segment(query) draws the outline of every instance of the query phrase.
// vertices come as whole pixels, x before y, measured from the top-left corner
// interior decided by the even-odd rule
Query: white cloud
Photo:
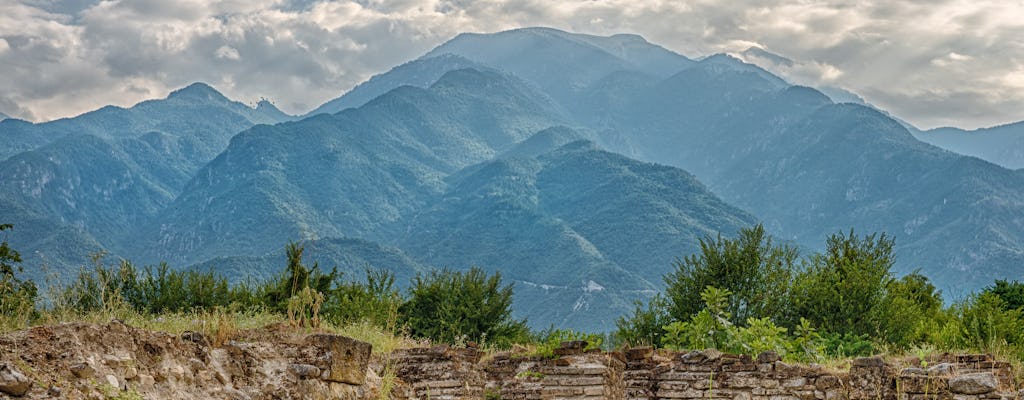
[[[233,60],[240,60],[240,55],[237,49],[226,45],[223,45],[217,49],[215,53],[217,58]]]
[[[945,0],[787,2],[780,0],[757,1],[571,0],[390,0],[181,0],[17,0],[0,3],[0,85],[4,90],[0,111],[21,117],[49,119],[76,114],[107,104],[129,105],[196,81],[205,81],[225,91],[228,96],[246,101],[270,96],[287,112],[302,113],[345,91],[366,78],[415,57],[462,31],[489,32],[524,26],[546,26],[592,34],[637,33],[658,44],[692,57],[719,52],[740,52],[752,46],[761,47],[795,61],[783,74],[796,83],[841,86],[862,94],[869,101],[921,126],[954,125],[973,127],[1024,119],[1020,72],[1024,66],[1024,3],[999,1]]]

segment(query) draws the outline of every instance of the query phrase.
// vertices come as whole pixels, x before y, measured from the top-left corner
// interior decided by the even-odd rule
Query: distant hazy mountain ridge
[[[727,55],[712,55],[695,61],[629,34],[606,37],[573,34],[546,28],[529,28],[491,34],[462,34],[421,57],[376,76],[299,119],[284,114],[265,101],[252,108],[230,100],[201,83],[127,109],[108,107],[73,118],[38,125],[11,119],[0,121],[0,138],[10,145],[0,152],[0,222],[15,223],[11,244],[29,256],[29,266],[45,261],[56,270],[73,271],[99,248],[144,264],[168,260],[172,265],[219,269],[238,279],[267,276],[283,265],[282,245],[292,240],[305,241],[310,259],[358,276],[367,265],[393,270],[403,285],[418,272],[437,267],[499,271],[516,285],[516,317],[529,317],[531,324],[608,331],[614,318],[661,287],[673,260],[696,251],[700,236],[728,234],[761,221],[776,236],[815,249],[826,235],[840,230],[883,231],[896,237],[898,270],[921,269],[952,295],[1019,274],[1024,252],[1024,175],[923,143],[895,119],[862,104],[839,104],[815,89],[790,84],[763,69]],[[1013,147],[994,140],[983,148]],[[940,132],[913,133],[921,137],[939,137]]]

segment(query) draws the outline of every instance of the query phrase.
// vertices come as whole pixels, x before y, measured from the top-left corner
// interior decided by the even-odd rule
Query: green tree
[[[886,289],[892,280],[891,268],[893,264],[893,240],[884,234],[878,235],[858,236],[852,230],[847,234],[840,232],[827,238],[825,252],[811,257],[808,268],[796,275],[791,294],[791,307],[794,315],[807,318],[819,329],[832,333],[845,333],[875,335],[879,328],[880,307],[886,298]],[[789,327],[797,324],[791,316]]]
[[[500,272],[490,275],[475,267],[465,272],[457,272],[446,269],[433,271],[428,275],[417,274],[409,290],[409,299],[399,310],[412,335],[449,343],[464,340],[494,343],[501,346],[510,344],[528,333],[524,320],[515,320],[511,317],[512,285],[502,285]]]
[[[996,280],[993,285],[984,289],[984,292],[992,293],[1002,299],[1004,306],[1008,309],[1018,309],[1024,307],[1024,283],[1016,281],[1010,282],[1006,280]]]
[[[0,245],[0,316],[5,321],[4,325],[12,324],[13,325],[24,326],[35,312],[35,302],[37,295],[37,287],[32,281],[20,279],[15,275],[23,272],[21,254],[9,246],[5,236]],[[0,224],[0,232],[14,228],[12,224]]]
[[[741,230],[735,239],[708,236],[700,240],[701,252],[676,261],[674,270],[665,276],[669,305],[668,312],[676,321],[686,321],[702,310],[701,293],[709,286],[727,290],[732,294],[723,310],[729,313],[732,324],[742,324],[752,317],[778,319],[786,312],[786,300],[794,264],[798,257],[797,249],[787,245],[776,245],[761,224]]]
[[[886,287],[884,300],[880,303],[876,313],[877,329],[877,338],[887,343],[893,344],[904,349],[913,344],[928,341],[931,334],[937,330],[937,322],[941,319],[942,307],[941,292],[936,289],[929,279],[917,270],[900,278],[889,281]]]

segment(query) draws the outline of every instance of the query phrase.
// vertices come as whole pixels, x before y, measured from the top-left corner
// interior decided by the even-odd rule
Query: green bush
[[[823,335],[823,349],[826,354],[833,357],[859,357],[872,355],[875,351],[874,345],[866,335],[858,335],[848,332],[843,333],[828,333]]]
[[[395,287],[395,278],[394,274],[385,270],[375,270],[366,268],[365,283],[352,281],[340,283],[330,291],[323,313],[331,322],[339,325],[351,322],[367,321],[377,326],[394,331],[398,322],[398,312],[403,300],[401,294]]]
[[[480,269],[475,267],[465,272],[457,272],[449,270],[436,270],[427,275],[416,275],[409,290],[409,299],[399,310],[405,324],[413,335],[447,343],[467,340],[482,343],[487,342],[502,347],[527,338],[528,331],[524,321],[513,320],[511,316],[512,285],[502,285],[500,272],[490,276]]]

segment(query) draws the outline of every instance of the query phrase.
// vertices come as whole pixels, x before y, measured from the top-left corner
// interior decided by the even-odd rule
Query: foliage
[[[498,346],[506,346],[525,337],[527,329],[524,321],[511,319],[512,285],[502,285],[500,272],[490,275],[475,267],[465,272],[457,272],[446,269],[433,271],[428,275],[416,275],[409,290],[409,300],[400,307],[400,314],[412,335],[452,344],[460,336],[479,343],[487,341]]]
[[[1003,302],[1005,309],[1018,309],[1024,307],[1024,284],[1018,281],[996,280],[993,285],[984,289],[983,292],[989,292],[999,297]]]
[[[880,308],[884,303],[887,287],[892,279],[891,270],[893,262],[893,240],[884,234],[860,237],[851,230],[848,234],[840,233],[832,235],[827,239],[825,252],[810,257],[810,267],[798,274],[794,280],[790,306],[795,315],[806,318],[818,328],[828,332],[848,332],[858,335],[873,335],[879,331],[881,321]]]
[[[724,308],[732,324],[740,324],[752,317],[765,317],[777,319],[785,312],[785,299],[788,291],[792,266],[798,255],[796,249],[787,245],[774,245],[772,239],[760,224],[750,228],[741,229],[736,239],[706,237],[700,240],[701,252],[676,261],[674,270],[665,276],[669,306],[668,312],[675,320],[685,321],[701,310],[701,292],[710,285],[727,290],[732,294]]]
[[[211,270],[206,272],[191,270],[173,270],[165,262],[154,268],[148,266],[140,270],[127,260],[122,260],[117,267],[106,267],[103,262],[103,254],[97,254],[93,256],[94,264],[91,270],[82,269],[74,280],[60,291],[57,306],[81,312],[89,312],[113,308],[122,302],[139,312],[154,314],[180,312],[196,309],[205,310],[229,306],[241,299],[248,305],[255,304],[251,294],[240,287],[231,288],[227,279]]]
[[[991,292],[982,292],[968,298],[952,307],[951,312],[956,318],[958,325],[952,330],[959,333],[959,337],[955,336],[951,337],[951,343],[943,343],[960,348],[973,348],[988,351],[994,351],[1003,346],[1011,346],[1020,349],[1024,344],[1024,309],[1009,309],[1000,296]]]
[[[657,294],[645,304],[636,300],[632,316],[622,316],[617,319],[615,335],[616,339],[623,343],[631,345],[647,345],[657,347],[663,347],[662,336],[664,332],[663,327],[671,323],[671,318],[667,312],[667,301],[661,294]]]
[[[929,280],[917,270],[899,279],[891,280],[886,287],[885,299],[878,307],[877,314],[878,324],[875,336],[878,340],[891,344],[904,349],[909,348],[913,345],[925,342],[935,329],[935,323],[942,318],[942,301],[941,294]]]
[[[729,313],[726,309],[731,293],[727,290],[708,286],[700,295],[706,307],[686,322],[676,321],[664,327],[666,333],[662,340],[668,348],[681,349],[697,349],[714,348],[724,351],[740,354],[749,354],[755,356],[770,349],[784,355],[790,346],[786,336],[787,329],[776,325],[767,317],[760,318],[748,317],[745,326],[731,324]]]
[[[34,282],[18,278],[16,274],[22,273],[23,269],[21,265],[22,259],[19,252],[9,247],[5,237],[0,244],[0,324],[7,325],[25,326],[35,312],[35,303],[38,291]],[[12,224],[0,224],[0,232],[14,228]]]
[[[800,324],[794,328],[794,334],[788,345],[789,349],[788,354],[790,359],[806,362],[812,362],[821,360],[825,354],[824,339],[812,325],[810,321],[804,318],[800,318]]]
[[[293,327],[301,327],[320,328],[320,312],[325,298],[324,294],[309,287],[305,286],[297,293],[289,299],[287,311],[289,322]]]
[[[340,274],[334,269],[328,273],[322,273],[316,263],[311,267],[304,265],[302,261],[304,246],[295,242],[291,242],[286,245],[287,266],[285,270],[277,277],[259,286],[258,290],[267,306],[271,309],[283,313],[288,311],[289,305],[294,302],[293,297],[300,294],[307,287],[318,293],[329,293],[340,278]]]
[[[850,332],[842,333],[829,333],[822,336],[823,342],[823,349],[826,354],[833,357],[854,357],[869,356],[875,352],[874,344],[869,340],[867,336],[854,334]]]
[[[728,289],[720,289],[710,286],[700,293],[704,308],[690,318],[688,322],[676,321],[664,327],[666,333],[662,340],[663,344],[669,349],[697,349],[714,348],[722,350],[726,350],[734,343],[735,327],[730,320],[731,315],[726,309],[731,293]]]
[[[324,314],[335,324],[342,324],[366,320],[375,325],[393,330],[397,328],[398,320],[398,311],[403,301],[401,294],[395,287],[395,275],[385,270],[376,270],[367,268],[365,282],[348,281],[340,283],[330,291],[327,301],[324,306]]]

